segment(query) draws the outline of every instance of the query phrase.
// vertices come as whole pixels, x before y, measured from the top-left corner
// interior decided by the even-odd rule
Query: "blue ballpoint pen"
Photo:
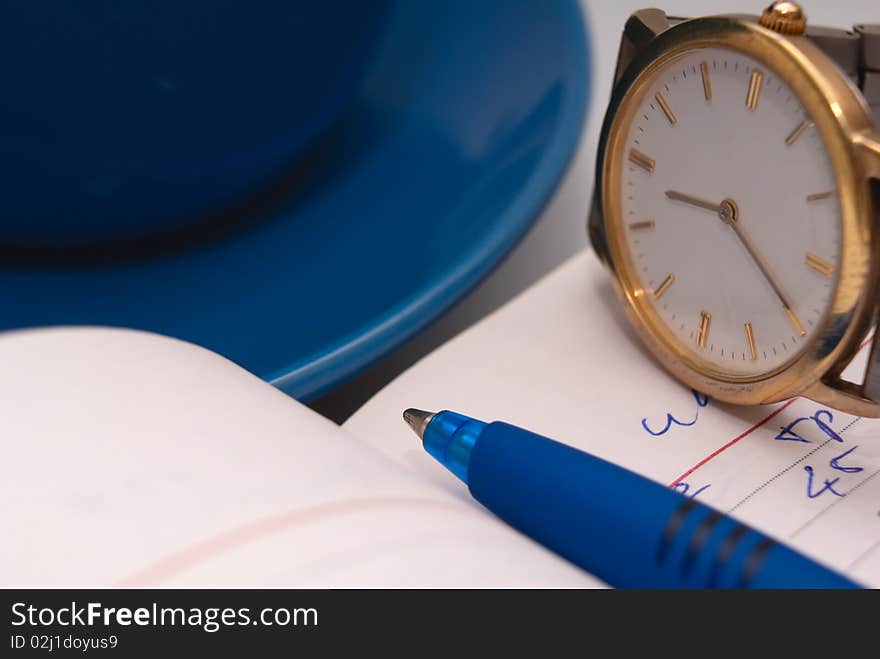
[[[408,408],[403,418],[423,441],[424,449],[468,485],[472,496],[507,523],[611,585],[634,588],[860,588],[853,581],[717,511],[658,483],[571,447],[502,422],[487,423],[448,411],[432,413]]]

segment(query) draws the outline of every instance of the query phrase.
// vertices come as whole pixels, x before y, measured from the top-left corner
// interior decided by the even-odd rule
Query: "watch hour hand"
[[[722,210],[722,206],[717,203],[706,201],[696,197],[672,190],[667,190],[665,193],[666,197],[672,200],[678,201],[716,213],[720,213]]]

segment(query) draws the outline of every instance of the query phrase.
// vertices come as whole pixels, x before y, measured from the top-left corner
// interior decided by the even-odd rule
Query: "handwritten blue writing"
[[[711,484],[706,484],[691,492],[689,483],[682,481],[675,484],[672,489],[677,490],[680,494],[694,498],[701,493],[711,487]]]
[[[655,431],[650,428],[647,423],[647,418],[643,418],[641,422],[643,429],[653,436],[661,436],[667,433],[673,425],[689,427],[694,425],[698,419],[698,411],[694,416],[693,420],[689,421],[681,421],[677,419],[671,414],[667,413],[666,421],[664,426],[662,429]]]
[[[774,440],[789,441],[794,441],[808,443],[813,443],[812,440],[806,438],[796,432],[795,429],[800,423],[811,421],[829,438],[842,443],[844,439],[829,426],[833,421],[833,416],[831,412],[824,409],[820,409],[811,416],[807,417],[801,417],[796,419],[785,426],[781,427]]]
[[[833,415],[829,410],[819,409],[811,416],[796,419],[781,429],[774,439],[779,440],[798,441],[808,443],[814,443],[798,433],[795,429],[800,423],[812,421],[819,430],[829,439],[825,440],[844,443],[843,437],[830,426],[834,419]],[[805,465],[803,470],[807,473],[806,494],[808,498],[814,499],[827,492],[838,497],[843,497],[847,493],[841,491],[837,484],[841,479],[841,475],[833,478],[822,478],[822,487],[816,487],[813,481],[817,479],[814,468],[810,465]],[[864,468],[853,463],[858,444],[829,459],[828,465],[831,469],[844,474],[853,474],[861,472]]]
[[[641,420],[641,424],[644,430],[654,437],[665,435],[674,426],[689,427],[695,425],[699,418],[699,409],[707,406],[709,402],[709,397],[692,389],[691,391],[697,405],[697,409],[694,413],[692,420],[680,420],[671,413],[667,413],[664,425],[662,429],[656,430],[649,426],[647,417]]]
[[[813,492],[814,469],[810,466],[805,466],[804,469],[808,474],[807,493],[808,498],[813,499],[828,491],[837,496],[842,498],[846,494],[836,491],[833,486],[840,480],[840,476],[830,480],[825,478],[823,487],[817,491]]]
[[[843,443],[843,439],[830,425],[833,421],[833,416],[831,412],[823,409],[824,410],[819,410],[811,417],[826,436],[835,441]],[[821,419],[827,416],[827,423]]]
[[[846,466],[840,465],[839,461],[847,456],[858,448],[858,444],[830,460],[829,464],[832,468],[845,473],[857,473],[863,471],[863,467],[855,466]]]

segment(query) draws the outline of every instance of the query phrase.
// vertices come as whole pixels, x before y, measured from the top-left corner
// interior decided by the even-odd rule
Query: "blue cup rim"
[[[502,223],[510,229],[508,233],[494,235],[442,278],[419,290],[390,310],[382,320],[366,331],[352,335],[330,347],[327,351],[287,368],[277,370],[266,379],[275,386],[286,391],[308,391],[308,399],[324,393],[339,380],[330,374],[345,373],[347,377],[355,374],[384,354],[408,340],[431,320],[439,317],[491,273],[524,236],[537,219],[561,182],[579,147],[585,122],[591,83],[589,65],[591,55],[586,35],[586,16],[577,1],[565,2],[565,24],[571,28],[568,34],[575,72],[559,116],[559,129],[530,179],[503,214]]]

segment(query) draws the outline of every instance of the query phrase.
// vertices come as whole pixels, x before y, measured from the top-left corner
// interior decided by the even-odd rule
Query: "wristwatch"
[[[594,249],[607,267],[632,325],[648,349],[673,375],[696,390],[722,401],[743,404],[771,403],[800,395],[853,414],[880,417],[880,350],[874,341],[863,381],[844,381],[842,372],[869,337],[877,315],[880,268],[880,38],[880,26],[860,25],[849,31],[809,25],[802,9],[793,2],[775,2],[760,15],[727,15],[688,19],[671,17],[656,9],[639,10],[627,20],[621,41],[613,89],[599,142],[596,183],[588,230]]]

